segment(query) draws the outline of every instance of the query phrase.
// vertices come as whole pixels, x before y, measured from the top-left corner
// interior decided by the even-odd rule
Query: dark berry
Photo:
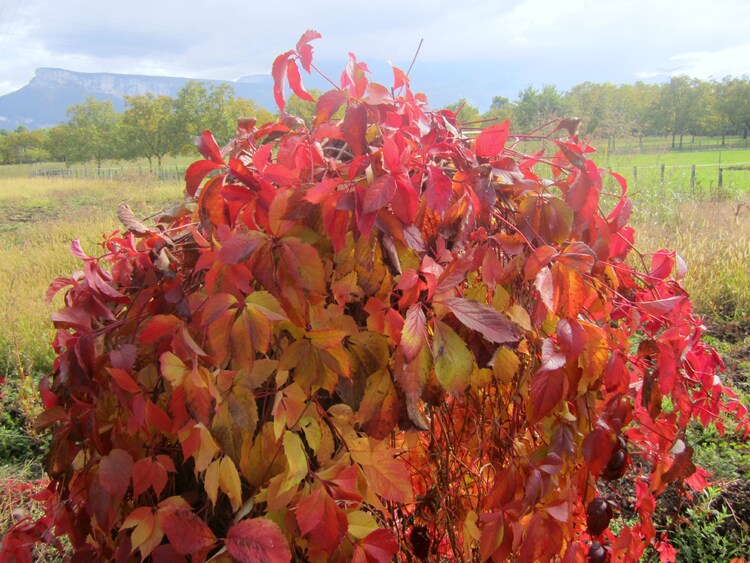
[[[602,498],[594,498],[588,505],[586,510],[588,531],[594,536],[600,535],[608,526],[613,514],[611,505],[608,501]]]
[[[410,540],[412,547],[412,551],[415,556],[421,560],[425,560],[429,557],[430,543],[430,539],[427,528],[424,526],[414,526],[410,533]]]
[[[600,542],[596,541],[591,543],[588,553],[588,557],[587,559],[588,563],[605,563],[607,554],[606,548]]]

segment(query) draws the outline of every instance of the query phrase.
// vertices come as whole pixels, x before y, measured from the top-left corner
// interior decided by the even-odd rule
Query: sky
[[[307,28],[318,30],[324,38],[314,42],[316,61],[335,76],[351,51],[367,62],[408,67],[422,39],[414,74],[442,71],[444,81],[464,82],[468,89],[480,88],[484,80],[489,94],[514,98],[521,87],[556,84],[562,91],[582,81],[628,83],[640,80],[663,82],[673,75],[684,74],[704,79],[750,74],[750,2],[746,0],[395,0],[360,2],[337,0],[255,0],[196,2],[192,0],[0,0],[0,95],[17,90],[32,80],[36,67],[52,67],[84,72],[109,72],[229,80],[252,74],[269,72],[274,56],[291,48]],[[387,83],[391,76],[375,76],[376,80]],[[462,84],[451,84],[459,92]]]

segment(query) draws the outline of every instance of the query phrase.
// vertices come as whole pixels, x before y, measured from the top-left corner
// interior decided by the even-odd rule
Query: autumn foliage
[[[411,92],[408,75],[395,67],[392,88],[370,81],[367,66],[351,55],[338,87],[320,95],[312,125],[284,113],[286,84],[301,98],[311,99],[302,86],[300,69],[313,71],[310,41],[320,36],[309,31],[272,65],[280,120],[258,128],[252,119],[240,121],[236,138],[221,150],[207,131],[195,142],[203,158],[186,171],[186,200],[162,214],[155,226],[143,224],[123,206],[118,213],[126,229],[107,236],[102,257],[89,257],[74,243],[83,271],[53,283],[49,294],[65,289],[65,306],[52,316],[57,329],[55,373],[41,384],[46,411],[37,423],[53,434],[47,469],[52,483],[39,497],[47,512],[40,521],[22,521],[3,541],[3,553],[23,561],[33,543],[69,536],[75,560],[230,561],[331,561],[384,562],[399,560],[635,561],[657,539],[652,518],[658,494],[705,486],[705,473],[695,467],[683,432],[691,419],[721,424],[723,414],[732,413],[742,433],[749,433],[747,410],[720,383],[721,358],[701,341],[702,330],[680,281],[687,267],[674,252],[639,255],[628,220],[632,209],[623,177],[600,170],[587,156],[593,151],[566,120],[547,136],[511,137],[507,121],[473,133],[463,129],[451,112],[431,110],[424,95]],[[519,152],[518,141],[545,138],[555,149],[549,156]]]

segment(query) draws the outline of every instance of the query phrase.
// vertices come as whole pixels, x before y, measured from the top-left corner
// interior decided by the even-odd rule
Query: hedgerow
[[[432,111],[424,95],[412,92],[407,74],[395,67],[392,88],[370,81],[367,66],[351,55],[337,87],[319,96],[311,126],[284,112],[286,83],[302,99],[312,100],[302,85],[299,68],[312,71],[312,30],[273,63],[274,92],[282,117],[259,127],[252,119],[240,120],[236,138],[221,149],[207,131],[195,141],[202,156],[186,173],[186,198],[148,226],[120,207],[124,230],[107,236],[102,257],[90,257],[73,243],[83,271],[52,283],[50,296],[65,289],[65,306],[51,317],[57,328],[55,370],[40,386],[46,409],[37,425],[51,430],[50,485],[39,497],[47,512],[40,520],[20,522],[3,540],[3,554],[23,561],[34,542],[68,536],[76,560],[225,561],[291,561],[491,560],[634,561],[653,543],[667,561],[675,551],[653,529],[655,499],[664,489],[704,488],[706,474],[694,466],[684,430],[693,418],[722,428],[722,414],[732,413],[742,434],[750,430],[746,408],[720,383],[721,358],[700,340],[703,329],[682,286],[685,263],[671,250],[644,256],[637,252],[625,179],[599,169],[587,156],[595,150],[578,137],[575,120],[563,120],[548,135],[510,136],[508,122],[492,124],[474,135],[464,130],[451,111]],[[622,517],[623,488],[609,485],[630,471],[634,519]],[[519,140],[547,140],[553,153],[522,154]],[[602,189],[607,173],[617,182],[616,194]]]

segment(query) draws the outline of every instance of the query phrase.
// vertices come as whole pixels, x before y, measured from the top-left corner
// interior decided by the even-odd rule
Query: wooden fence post
[[[637,166],[633,166],[633,183],[634,187],[637,186]]]
[[[690,191],[692,196],[694,194],[695,186],[696,169],[696,165],[694,163],[691,167],[691,168]]]
[[[661,166],[660,175],[660,179],[661,187],[664,187],[665,175],[665,164],[662,164]]]
[[[723,170],[720,166],[718,173],[718,184],[717,188],[720,189],[722,188],[723,182]]]

